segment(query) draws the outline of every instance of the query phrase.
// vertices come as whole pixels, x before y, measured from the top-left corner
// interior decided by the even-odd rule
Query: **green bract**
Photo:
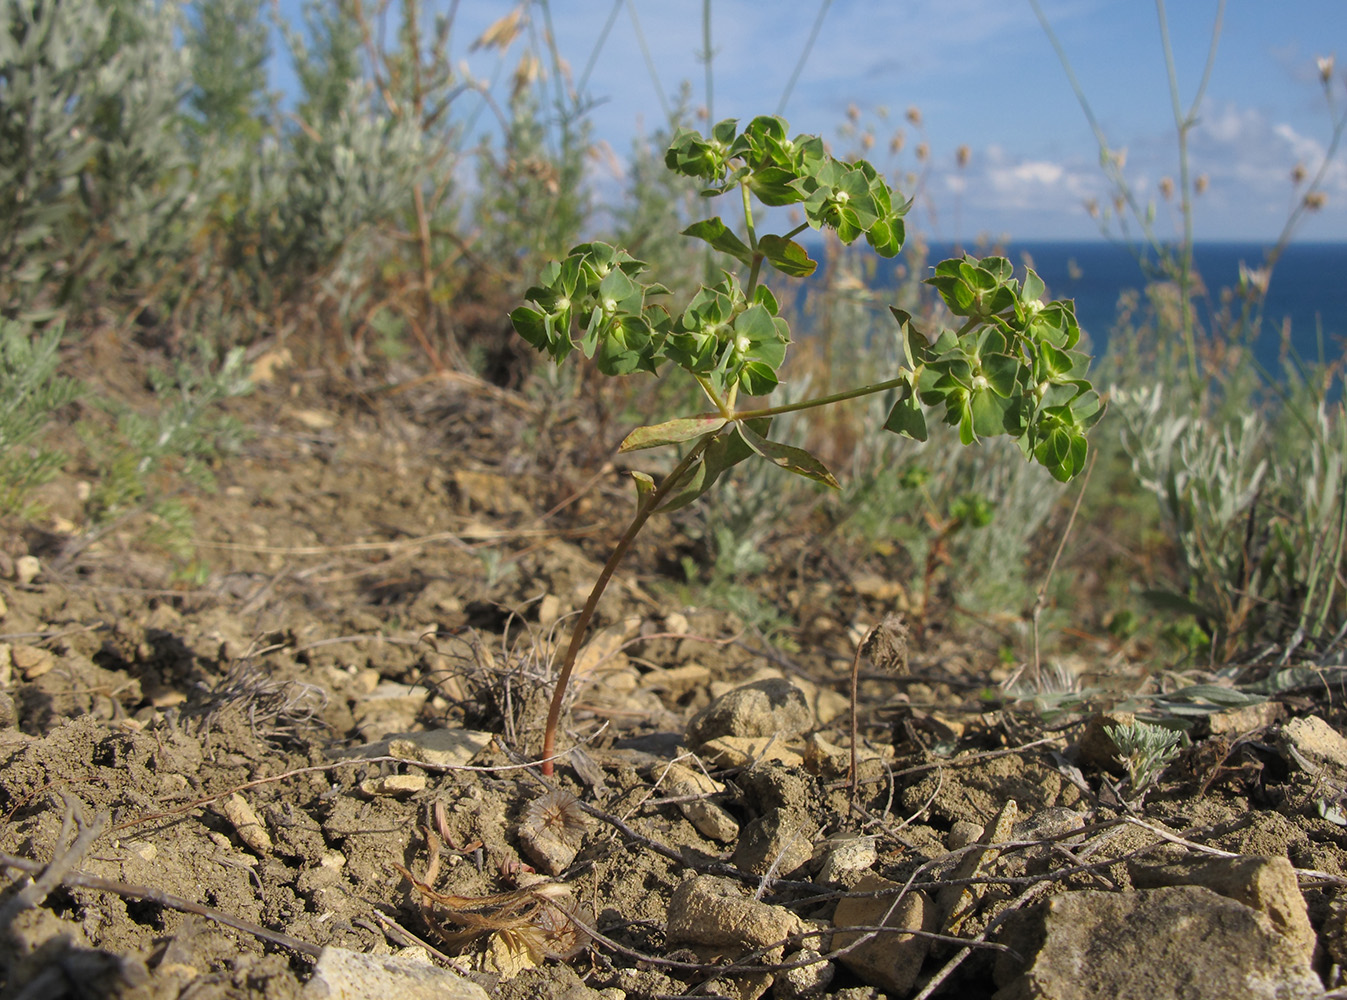
[[[908,314],[894,310],[907,365],[883,381],[788,407],[739,408],[738,395],[767,396],[777,387],[792,335],[773,294],[762,281],[764,264],[788,278],[809,276],[817,264],[794,238],[806,229],[831,229],[847,245],[864,236],[874,251],[889,258],[900,252],[905,236],[903,217],[909,207],[867,161],[843,162],[828,154],[818,136],[789,136],[786,121],[762,115],[740,132],[734,119],[717,123],[708,137],[688,129],[679,130],[665,155],[667,169],[702,181],[704,197],[739,194],[744,222],[740,232],[715,215],[682,230],[742,267],[699,289],[681,309],[666,304],[667,288],[644,280],[646,264],[603,242],[584,243],[547,267],[510,318],[519,334],[561,364],[577,347],[606,374],[655,373],[670,363],[696,379],[714,411],[638,428],[621,445],[623,452],[672,445],[682,448],[682,458],[658,485],[650,475],[635,473],[638,511],[581,613],[555,691],[542,750],[551,755],[562,698],[579,644],[610,574],[650,514],[694,502],[730,467],[756,457],[835,488],[838,482],[815,455],[769,438],[772,416],[787,410],[808,409],[884,391],[896,392],[884,429],[925,441],[929,411],[956,427],[964,444],[1003,434],[1015,439],[1022,451],[1064,482],[1084,470],[1087,432],[1102,414],[1102,403],[1086,377],[1090,358],[1074,349],[1081,335],[1070,301],[1043,302],[1044,284],[1031,269],[1018,281],[1008,259],[964,257],[941,262],[928,280],[962,324],[955,329],[919,332]],[[770,207],[797,205],[806,221],[782,234],[759,234],[753,216],[753,201]],[[969,524],[986,514],[969,507]]]

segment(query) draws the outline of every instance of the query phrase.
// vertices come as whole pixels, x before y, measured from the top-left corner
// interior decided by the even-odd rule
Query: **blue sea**
[[[1255,356],[1271,370],[1276,370],[1284,323],[1289,323],[1292,350],[1304,361],[1319,360],[1321,336],[1325,361],[1341,359],[1347,339],[1347,243],[1304,243],[1287,246],[1271,275]],[[1089,336],[1095,356],[1102,356],[1117,321],[1120,296],[1127,290],[1143,290],[1149,280],[1135,249],[1102,241],[1061,242],[1025,241],[1010,244],[1003,250],[1021,276],[1023,266],[1029,262],[1047,285],[1049,297],[1074,299],[1078,321]],[[1266,247],[1258,243],[1212,243],[1196,244],[1193,261],[1208,295],[1198,299],[1198,319],[1206,326],[1213,308],[1219,308],[1221,289],[1238,287],[1241,263],[1252,269],[1264,264]],[[949,244],[931,244],[928,257],[930,266],[960,252]],[[877,273],[880,285],[892,270],[881,261]]]

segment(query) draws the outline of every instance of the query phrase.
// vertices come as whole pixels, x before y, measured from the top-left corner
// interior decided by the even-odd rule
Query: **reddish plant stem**
[[[543,775],[550,777],[554,771],[556,736],[565,695],[579,652],[598,604],[611,578],[649,517],[685,477],[715,436],[710,433],[697,440],[688,453],[654,491],[641,496],[635,516],[608,557],[579,615],[563,660],[554,690],[545,727],[541,768]]]

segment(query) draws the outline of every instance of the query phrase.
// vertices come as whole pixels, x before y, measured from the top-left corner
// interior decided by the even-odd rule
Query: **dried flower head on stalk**
[[[854,807],[858,779],[857,756],[858,732],[858,696],[859,666],[862,658],[868,658],[875,667],[895,674],[906,673],[908,668],[909,630],[901,615],[889,614],[871,629],[859,645],[853,661],[851,677],[850,718],[851,742],[848,786],[850,804]]]

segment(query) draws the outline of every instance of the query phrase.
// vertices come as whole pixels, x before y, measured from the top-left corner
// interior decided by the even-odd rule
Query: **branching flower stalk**
[[[962,324],[956,329],[921,332],[908,314],[893,308],[906,363],[897,374],[857,388],[787,405],[737,408],[739,396],[767,397],[776,387],[791,337],[775,296],[763,282],[764,264],[788,277],[807,277],[817,264],[794,238],[807,229],[831,229],[848,245],[863,235],[878,254],[892,258],[902,249],[907,203],[900,202],[870,163],[835,160],[817,136],[788,137],[784,119],[761,115],[740,132],[734,119],[717,123],[709,137],[681,128],[664,156],[669,170],[702,180],[707,198],[737,191],[742,202],[745,240],[717,216],[696,222],[682,234],[703,241],[748,269],[746,283],[728,269],[716,283],[702,286],[680,311],[665,304],[668,288],[640,279],[647,266],[619,248],[598,242],[578,245],[563,260],[550,262],[510,319],[520,336],[560,364],[578,347],[606,375],[656,374],[669,362],[693,377],[715,409],[636,429],[620,445],[623,452],[666,446],[686,448],[682,458],[658,485],[647,473],[633,472],[638,495],[636,513],[606,562],[579,616],[559,669],[544,735],[544,773],[552,774],[557,728],[575,660],[607,583],[650,516],[696,501],[725,471],[753,456],[836,489],[839,483],[812,453],[769,438],[773,417],[883,392],[894,398],[883,428],[919,441],[927,440],[927,409],[943,406],[943,420],[958,427],[963,445],[1003,433],[1063,482],[1085,468],[1087,431],[1102,415],[1102,404],[1086,376],[1091,358],[1074,349],[1080,336],[1072,302],[1043,302],[1044,284],[1031,269],[1019,281],[1008,259],[965,257],[943,261],[928,280]],[[769,207],[800,205],[807,220],[783,234],[760,234],[754,218],[753,200]]]

